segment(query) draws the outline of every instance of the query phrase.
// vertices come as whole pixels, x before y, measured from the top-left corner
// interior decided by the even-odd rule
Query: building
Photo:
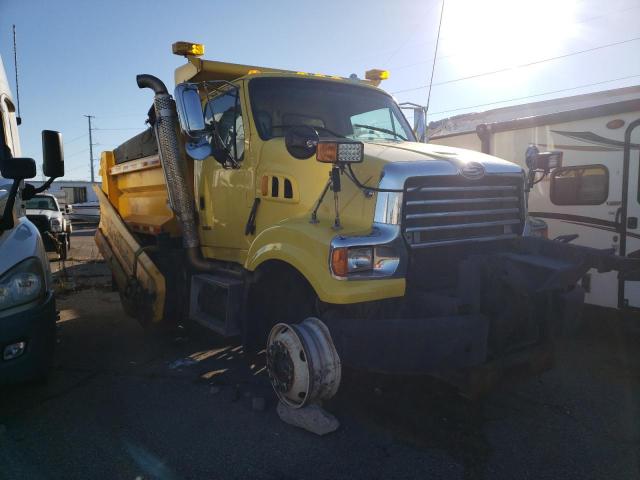
[[[97,202],[98,200],[90,181],[77,180],[55,180],[52,184],[47,192],[53,194],[61,205],[74,204],[78,204],[90,202]],[[30,181],[30,183],[37,187],[45,182],[39,181]],[[100,189],[100,182],[95,183]]]

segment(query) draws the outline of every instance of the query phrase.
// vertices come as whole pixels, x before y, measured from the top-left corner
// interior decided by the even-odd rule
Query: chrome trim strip
[[[486,215],[505,214],[520,213],[520,208],[506,208],[504,209],[480,210],[454,211],[413,214],[407,214],[405,218],[408,220],[414,219],[431,218],[451,217],[460,216],[471,216]]]
[[[460,229],[489,227],[496,226],[505,226],[519,224],[521,223],[519,219],[515,219],[511,220],[505,220],[485,222],[442,225],[422,227],[415,227],[405,228],[406,233],[420,232],[450,230]]]
[[[482,237],[474,237],[462,239],[446,240],[422,243],[411,244],[411,248],[417,249],[422,248],[427,248],[460,244],[469,243],[478,243],[501,240],[507,240],[514,239],[520,236],[516,234],[505,234],[503,235],[492,236]]]
[[[413,192],[417,190],[421,192],[437,192],[441,191],[448,192],[453,192],[488,191],[513,191],[517,190],[517,186],[510,185],[502,186],[498,185],[496,186],[491,186],[449,187],[412,187],[407,189],[407,192]]]
[[[399,192],[379,192],[377,195],[374,216],[374,222],[384,224],[399,225],[401,221],[403,194]]]
[[[476,203],[486,203],[509,202],[517,202],[519,201],[518,197],[488,197],[486,198],[476,198],[454,199],[430,200],[414,200],[405,202],[407,206],[424,205],[446,205]]]

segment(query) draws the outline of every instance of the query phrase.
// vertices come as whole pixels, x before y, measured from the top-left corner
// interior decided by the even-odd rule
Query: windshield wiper
[[[369,129],[383,133],[386,133],[392,135],[405,141],[407,141],[407,138],[391,130],[379,127],[371,126],[372,125],[358,124],[353,124],[354,127],[364,128]]]

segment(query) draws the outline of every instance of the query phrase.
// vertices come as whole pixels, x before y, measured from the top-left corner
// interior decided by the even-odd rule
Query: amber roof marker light
[[[205,51],[204,44],[189,42],[179,41],[172,44],[172,50],[173,54],[187,57],[190,56],[199,57],[204,55]]]
[[[365,72],[365,79],[367,80],[375,86],[378,86],[382,80],[386,80],[390,78],[390,73],[388,70],[376,69],[372,69]]]

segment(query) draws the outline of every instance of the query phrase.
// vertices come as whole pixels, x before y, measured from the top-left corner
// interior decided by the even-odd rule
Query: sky
[[[65,144],[66,179],[89,179],[89,141],[86,115],[94,115],[94,165],[102,150],[109,150],[145,128],[144,121],[152,100],[150,91],[137,89],[134,77],[141,72],[156,75],[173,87],[173,71],[186,60],[171,54],[171,43],[181,40],[205,43],[207,59],[344,76],[374,68],[390,69],[390,78],[381,85],[398,99],[426,105],[443,0],[328,0],[311,2],[306,0],[237,1],[193,0],[187,2],[106,0],[0,0],[0,50],[15,97],[12,26],[16,24],[22,125],[20,131],[23,154],[41,163],[41,129],[61,130]],[[470,112],[640,84],[640,0],[445,0],[429,106],[429,121]]]

